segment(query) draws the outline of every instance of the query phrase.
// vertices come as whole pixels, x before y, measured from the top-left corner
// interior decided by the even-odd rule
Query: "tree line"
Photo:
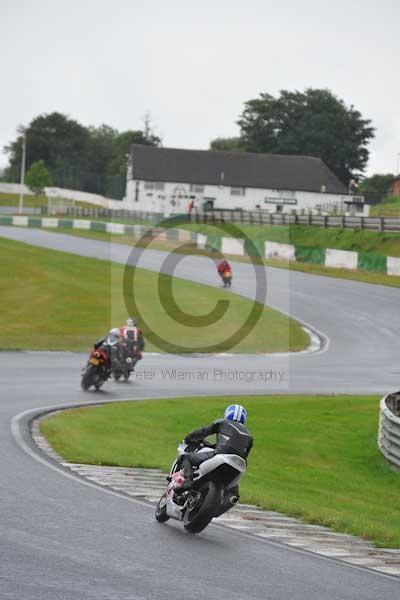
[[[9,164],[3,176],[4,181],[19,182],[22,157],[23,135],[27,138],[26,169],[28,174],[33,164],[35,173],[38,168],[35,163],[41,161],[41,172],[47,169],[52,184],[58,187],[81,190],[114,198],[121,198],[125,195],[126,160],[131,144],[160,145],[161,139],[154,133],[149,114],[145,118],[143,130],[130,130],[121,132],[105,124],[98,127],[87,127],[61,113],[54,113],[40,115],[32,120],[26,128],[20,127],[17,138],[3,149],[9,156]]]
[[[283,90],[276,96],[266,93],[244,103],[244,108],[237,121],[241,133],[236,137],[218,137],[211,141],[210,149],[220,151],[265,153],[273,154],[314,156],[321,158],[343,183],[361,193],[384,196],[389,191],[394,179],[394,174],[378,174],[368,178],[362,177],[369,159],[368,143],[374,138],[374,126],[352,106],[348,106],[329,90],[308,88],[304,92]],[[48,169],[53,185],[98,193],[111,197],[122,198],[125,190],[126,156],[132,143],[158,146],[162,140],[155,134],[148,115],[146,116],[143,130],[131,130],[120,132],[105,124],[98,127],[86,127],[63,114],[55,112],[35,117],[25,130],[27,138],[27,170],[35,162],[42,161],[41,170]],[[4,178],[9,181],[19,181],[22,143],[20,130],[18,137],[4,149],[9,156],[9,164]]]

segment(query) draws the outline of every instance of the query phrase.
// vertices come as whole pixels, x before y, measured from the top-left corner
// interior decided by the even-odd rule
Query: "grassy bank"
[[[312,248],[328,248],[352,251],[379,253],[388,256],[400,256],[400,234],[361,230],[339,229],[334,228],[328,229],[310,226],[267,226],[235,224],[237,228],[254,241],[263,242],[268,241],[292,244],[296,246],[304,246]],[[187,224],[183,228],[210,235],[223,235],[224,225],[217,228],[211,225]]]
[[[323,249],[327,248],[360,252],[368,252],[387,256],[400,257],[400,233],[382,232],[357,229],[353,230],[349,229],[329,228],[325,229],[320,227],[295,225],[289,226],[247,225],[238,223],[234,226],[238,231],[238,237],[247,237],[262,248],[265,241],[292,244],[296,246]],[[211,236],[225,236],[230,237],[229,226],[222,223],[218,227],[210,225],[182,223],[178,221],[175,227],[205,234]],[[116,218],[111,221],[126,224],[140,224],[152,226],[158,225],[145,220],[124,218]],[[109,217],[99,217],[95,219],[88,217],[78,217],[83,219],[101,221],[110,221]],[[31,197],[32,203],[41,201]],[[398,205],[400,211],[400,198]]]
[[[390,276],[380,273],[376,273],[368,271],[354,271],[350,270],[326,267],[322,265],[309,263],[264,259],[261,263],[269,267],[288,269],[305,273],[331,277],[393,287],[400,287],[400,277],[396,276]],[[49,232],[62,233],[74,236],[109,242],[126,244],[132,246],[141,245],[138,239],[128,235],[110,234],[103,232],[81,230],[65,229],[48,229]],[[182,242],[162,241],[155,240],[148,247],[155,250],[170,251],[181,246]],[[246,256],[226,255],[231,261],[250,263],[250,259]],[[189,254],[195,252],[187,248],[179,251],[185,254]],[[208,252],[204,252],[205,255],[213,256],[213,254]]]
[[[360,535],[383,546],[400,547],[400,475],[389,468],[377,449],[378,397],[339,397],[270,396],[241,398],[249,413],[249,427],[254,436],[254,448],[250,456],[248,472],[241,486],[242,501],[257,504],[265,509],[282,511],[310,522],[328,525],[336,530]],[[131,402],[65,411],[42,422],[41,429],[52,445],[66,460],[79,463],[160,468],[167,471],[173,458],[177,444],[187,432],[218,417],[231,398],[210,398]],[[151,453],[148,447],[149,431],[152,442]]]
[[[400,217],[400,196],[391,196],[384,202],[375,206],[371,206],[370,215],[372,217],[389,217],[396,218]]]
[[[124,322],[127,317],[123,291],[123,265],[47,250],[0,238],[0,349],[33,349],[86,350],[92,342],[105,334],[110,327]],[[195,318],[205,315],[212,311],[219,301],[227,300],[229,304],[224,316],[214,324],[195,328],[190,316],[186,325],[176,322],[178,311],[171,298],[162,295],[170,315],[161,304],[158,289],[158,274],[138,268],[132,292],[140,311],[139,322],[148,338],[148,327],[166,340],[183,347],[188,351],[199,346],[205,349],[210,345],[219,344],[218,350],[223,351],[229,349],[222,343],[245,323],[253,305],[251,301],[224,289],[201,285],[181,279],[161,276],[161,283],[172,286],[174,299],[179,309]],[[256,328],[247,327],[248,336],[230,350],[234,352],[277,352],[304,349],[309,344],[308,336],[296,322],[278,312],[265,307]],[[149,341],[146,350],[161,350]]]

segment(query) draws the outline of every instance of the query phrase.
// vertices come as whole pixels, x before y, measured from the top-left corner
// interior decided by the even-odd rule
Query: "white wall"
[[[297,212],[315,210],[316,205],[324,205],[332,210],[335,205],[338,210],[342,210],[344,200],[349,198],[343,195],[311,192],[290,192],[286,195],[296,200],[296,204],[285,204],[280,201],[280,193],[276,190],[272,190],[256,188],[246,188],[244,196],[231,195],[231,188],[227,186],[218,186],[208,185],[204,186],[204,191],[202,195],[191,193],[189,184],[166,182],[163,190],[148,190],[144,188],[144,181],[128,180],[126,200],[129,206],[134,210],[169,213],[180,212],[187,212],[192,195],[196,197],[195,201],[198,208],[202,208],[204,200],[214,198],[214,209],[234,209],[257,210],[258,205],[262,210],[276,211],[276,205],[281,203],[284,212],[291,212],[294,208]],[[276,198],[277,204],[266,203],[265,198]],[[175,201],[175,206],[171,205],[171,200]],[[136,196],[136,187],[138,187],[138,193]]]
[[[63,188],[50,187],[45,189],[45,194],[52,199],[56,204],[57,198],[84,202],[105,208],[116,209],[122,209],[127,208],[126,202],[110,199],[100,195],[74,190],[65,189]]]
[[[10,183],[6,183],[0,182],[0,193],[2,193],[19,194],[22,190],[24,194],[28,195],[32,195],[32,193],[26,185],[22,186],[20,185],[22,184]]]
[[[121,201],[110,199],[100,195],[80,191],[54,187],[45,188],[45,194],[56,202],[57,198],[65,200],[78,201],[86,202],[94,205],[106,208],[124,209],[128,208],[126,201]],[[31,190],[25,185],[13,183],[4,183],[0,182],[0,192],[2,193],[19,194],[22,190],[25,195],[32,195]]]

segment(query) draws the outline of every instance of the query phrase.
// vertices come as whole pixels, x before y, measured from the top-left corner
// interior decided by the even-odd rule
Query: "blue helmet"
[[[241,405],[235,404],[236,405],[231,405],[226,408],[224,415],[224,419],[240,422],[241,424],[245,424],[247,419],[247,412],[245,408]]]

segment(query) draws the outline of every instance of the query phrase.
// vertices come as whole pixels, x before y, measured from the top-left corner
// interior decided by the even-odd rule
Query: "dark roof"
[[[216,185],[223,185],[235,187],[251,187],[265,189],[274,189],[321,192],[321,186],[326,186],[326,193],[346,194],[348,190],[319,158],[304,156],[281,155],[178,149],[136,145],[130,146],[133,157],[133,178],[139,180]],[[223,172],[223,181],[220,180]]]

